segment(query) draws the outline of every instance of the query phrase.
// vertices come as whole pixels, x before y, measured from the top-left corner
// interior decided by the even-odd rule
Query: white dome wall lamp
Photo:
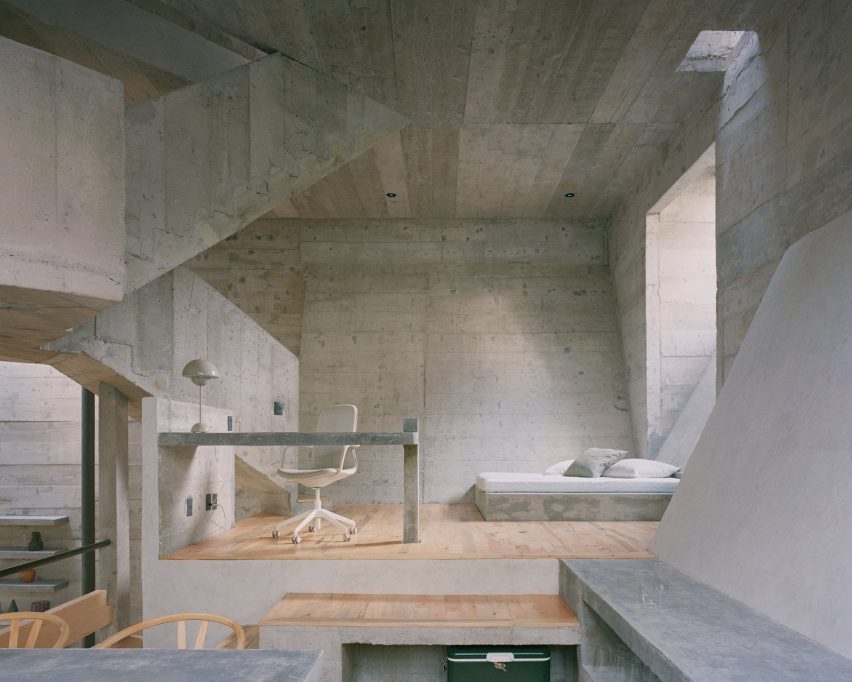
[[[191,433],[202,433],[206,432],[207,428],[202,419],[202,388],[210,381],[220,378],[218,370],[214,364],[205,358],[199,358],[191,361],[185,365],[182,372],[182,376],[190,379],[193,383],[199,387],[199,418],[198,423],[194,424],[191,429]]]

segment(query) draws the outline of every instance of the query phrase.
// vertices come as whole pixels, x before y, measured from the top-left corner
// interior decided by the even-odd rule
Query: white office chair
[[[349,477],[356,473],[358,464],[354,450],[357,446],[346,446],[311,446],[311,456],[313,465],[326,468],[300,469],[279,469],[278,474],[288,482],[297,483],[314,489],[315,497],[313,509],[285,520],[277,525],[272,532],[272,537],[277,539],[283,526],[297,524],[293,532],[292,542],[296,544],[301,542],[300,532],[307,526],[309,533],[321,529],[321,521],[325,519],[344,531],[344,541],[350,541],[352,534],[357,533],[357,524],[352,520],[322,508],[320,497],[320,489],[335,482]],[[318,420],[316,432],[355,432],[357,428],[358,407],[352,405],[333,405],[322,410]],[[354,463],[349,469],[345,467],[347,455],[351,452]]]

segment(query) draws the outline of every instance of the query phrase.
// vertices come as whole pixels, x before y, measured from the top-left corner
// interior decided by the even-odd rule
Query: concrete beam
[[[68,28],[117,52],[140,60],[167,72],[179,75],[191,81],[203,80],[246,63],[247,57],[201,36],[195,32],[124,0],[76,0],[72,3],[49,0],[7,0],[13,5],[46,23]]]

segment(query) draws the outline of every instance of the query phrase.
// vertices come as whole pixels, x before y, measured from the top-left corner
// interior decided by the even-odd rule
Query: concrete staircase
[[[135,290],[213,246],[363,152],[407,123],[406,118],[356,91],[282,55],[272,55],[129,109],[126,114],[127,164],[127,293]]]
[[[244,227],[405,125],[408,119],[356,91],[282,55],[272,55],[174,91],[124,111],[120,82],[14,41],[0,38],[0,55],[5,67],[0,77],[2,90],[17,93],[0,106],[9,145],[0,159],[2,222],[5,238],[0,257],[0,359],[44,362],[52,356],[39,348],[122,300]],[[131,376],[110,383],[135,398]],[[54,357],[50,362],[62,371],[74,360]]]

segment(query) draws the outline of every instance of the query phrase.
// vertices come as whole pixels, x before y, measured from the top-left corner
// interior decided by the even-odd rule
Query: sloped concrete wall
[[[0,36],[0,162],[0,285],[83,296],[110,301],[121,300],[124,286],[124,163],[123,94],[120,82],[73,63]]]
[[[852,298],[852,212],[848,212],[791,246],[778,267],[741,347],[683,479],[661,523],[654,546],[660,559],[842,654],[852,658],[852,593],[848,588],[852,551],[849,542],[849,519],[852,514],[852,427],[848,412],[852,401]]]

